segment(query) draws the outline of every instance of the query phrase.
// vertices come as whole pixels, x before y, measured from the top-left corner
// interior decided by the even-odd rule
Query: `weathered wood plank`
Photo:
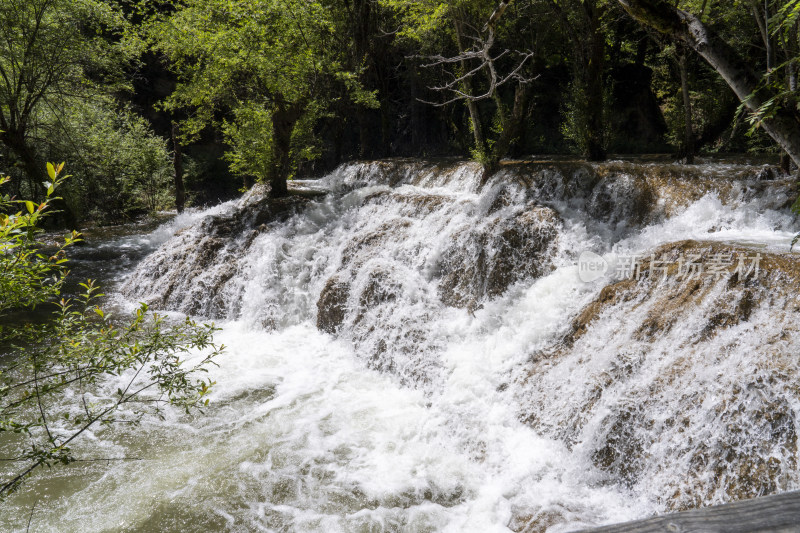
[[[592,533],[770,533],[800,533],[800,490],[737,502],[729,504],[665,515],[649,519],[585,530]]]

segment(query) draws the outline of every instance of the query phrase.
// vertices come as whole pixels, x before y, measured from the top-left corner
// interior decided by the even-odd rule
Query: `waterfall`
[[[799,488],[797,431],[800,402],[798,349],[800,262],[788,249],[797,221],[788,208],[798,191],[793,181],[777,178],[769,167],[711,164],[693,167],[617,161],[597,164],[550,161],[507,163],[485,184],[477,164],[454,161],[389,160],[346,164],[322,179],[293,182],[289,199],[269,200],[262,189],[197,216],[142,261],[119,289],[125,300],[218,321],[227,351],[211,374],[217,383],[208,413],[190,418],[176,412],[143,423],[154,444],[105,430],[94,434],[95,445],[149,459],[112,466],[112,477],[90,469],[79,490],[65,494],[53,508],[53,527],[77,529],[82,519],[103,529],[118,523],[133,531],[200,524],[212,530],[371,531],[565,531]],[[132,486],[118,487],[113,476],[127,476]]]

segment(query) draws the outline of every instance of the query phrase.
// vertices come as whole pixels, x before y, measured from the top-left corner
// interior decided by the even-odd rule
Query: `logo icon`
[[[591,282],[603,276],[609,270],[609,264],[603,257],[590,251],[585,251],[581,253],[578,262],[578,275],[582,282]]]

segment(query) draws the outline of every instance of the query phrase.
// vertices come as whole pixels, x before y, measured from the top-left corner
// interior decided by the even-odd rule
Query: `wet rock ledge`
[[[685,241],[665,245],[653,253],[666,270],[655,272],[645,260],[639,279],[627,279],[607,285],[575,318],[560,342],[531,353],[517,401],[524,406],[520,417],[537,431],[561,441],[571,449],[580,450],[606,480],[661,498],[668,511],[681,511],[718,503],[743,500],[795,489],[800,423],[800,363],[797,356],[800,342],[800,258],[797,254],[777,253],[721,243]],[[681,258],[691,258],[708,267],[726,258],[731,260],[725,275],[680,276],[677,270]],[[746,258],[744,271],[735,272],[739,256]],[[759,257],[758,270],[751,268],[753,257]]]
[[[235,315],[235,295],[225,294],[226,283],[237,275],[240,260],[258,235],[266,232],[300,212],[309,202],[323,193],[294,186],[290,187],[291,194],[286,198],[272,199],[267,197],[268,188],[259,184],[241,198],[233,208],[219,214],[206,217],[196,224],[180,231],[174,237],[145,259],[122,288],[123,293],[130,298],[142,301],[155,308],[181,311],[185,313],[213,318],[228,318]]]

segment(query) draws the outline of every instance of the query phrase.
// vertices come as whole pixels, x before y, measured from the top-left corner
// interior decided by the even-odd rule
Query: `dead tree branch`
[[[422,102],[439,108],[460,101],[476,102],[494,97],[498,88],[514,79],[523,85],[535,79],[525,77],[520,73],[526,63],[535,54],[531,51],[519,52],[506,49],[494,56],[491,51],[495,43],[495,29],[498,21],[512,0],[502,0],[479,33],[474,26],[462,21],[455,25],[457,30],[465,27],[476,33],[475,35],[457,35],[460,43],[464,37],[475,42],[473,47],[453,57],[445,57],[441,55],[425,56],[427,63],[421,64],[423,68],[445,67],[451,65],[460,65],[466,72],[458,74],[447,72],[451,80],[441,85],[429,87],[433,91],[449,94],[442,102],[435,102],[417,99]],[[506,75],[499,74],[496,65],[498,60],[512,53],[518,55],[519,59],[513,69]],[[485,73],[488,83],[486,91],[478,95],[471,94],[466,88],[471,86],[471,80],[480,73]],[[466,70],[466,65],[477,61],[477,65]]]

